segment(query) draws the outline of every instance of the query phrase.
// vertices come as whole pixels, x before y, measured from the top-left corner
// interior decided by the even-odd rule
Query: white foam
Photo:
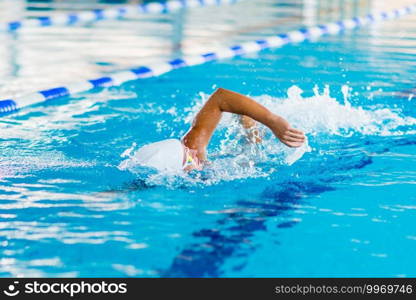
[[[368,135],[395,135],[399,126],[411,126],[416,124],[416,118],[401,115],[400,110],[381,107],[370,107],[365,109],[359,106],[352,106],[347,99],[349,88],[343,86],[344,98],[344,104],[330,96],[328,86],[321,95],[316,88],[314,89],[315,95],[311,97],[302,97],[298,87],[291,87],[288,92],[288,98],[284,99],[277,98],[266,95],[254,98],[274,112],[284,117],[294,126],[304,131],[308,134],[315,135],[320,134],[349,135],[354,133]]]
[[[311,152],[311,146],[310,148],[307,138],[305,142],[302,146],[301,146],[297,148],[293,149],[292,153],[288,153],[286,157],[285,158],[285,163],[290,166],[291,165],[292,165],[297,161],[302,158],[305,153],[310,152]]]

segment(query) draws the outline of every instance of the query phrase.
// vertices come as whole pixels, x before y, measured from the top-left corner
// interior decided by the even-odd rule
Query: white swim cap
[[[179,140],[175,139],[167,139],[161,141],[149,144],[142,147],[134,154],[135,160],[140,165],[154,168],[160,171],[164,171],[175,172],[182,170],[183,165],[184,153],[184,148],[182,144]]]

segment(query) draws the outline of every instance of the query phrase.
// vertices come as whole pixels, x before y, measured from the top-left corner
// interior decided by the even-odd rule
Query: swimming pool
[[[371,276],[415,277],[416,264],[412,258],[416,248],[415,211],[416,154],[414,96],[416,40],[415,15],[401,19],[337,36],[263,52],[258,54],[173,71],[160,77],[141,80],[28,108],[0,119],[0,216],[0,276],[50,276],[103,277],[109,276],[168,277],[261,277]],[[193,114],[215,87],[223,87],[250,95],[307,132],[310,150],[290,166],[285,161],[292,154],[267,134],[261,149],[248,149],[240,141],[240,130],[232,118],[226,116],[209,149],[214,164],[209,170],[184,177],[175,177],[147,173],[125,162],[134,149],[147,143],[170,137],[180,137],[187,130]],[[237,41],[267,34],[268,28],[263,31],[246,32],[232,37]],[[299,26],[299,20],[291,20],[284,29]],[[3,86],[21,79],[16,72]],[[123,68],[118,59],[113,68]],[[96,64],[98,71],[108,64]]]

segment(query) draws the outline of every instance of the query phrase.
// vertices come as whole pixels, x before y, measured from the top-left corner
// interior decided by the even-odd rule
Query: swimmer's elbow
[[[227,100],[227,94],[231,93],[230,92],[230,91],[223,88],[217,88],[216,90],[211,97],[214,102],[218,104],[217,105],[220,111],[225,112],[223,111],[227,111],[227,103],[226,98]]]
[[[215,92],[214,93],[214,94],[218,94],[219,95],[224,94],[229,92],[230,91],[226,89],[219,87],[221,88],[217,88]]]

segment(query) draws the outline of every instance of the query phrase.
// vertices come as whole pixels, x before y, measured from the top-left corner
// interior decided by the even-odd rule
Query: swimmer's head
[[[157,169],[158,171],[177,172],[181,171],[183,168],[183,163],[185,154],[184,147],[180,141],[176,139],[168,139],[146,145],[137,150],[135,154],[135,159],[140,165]]]

